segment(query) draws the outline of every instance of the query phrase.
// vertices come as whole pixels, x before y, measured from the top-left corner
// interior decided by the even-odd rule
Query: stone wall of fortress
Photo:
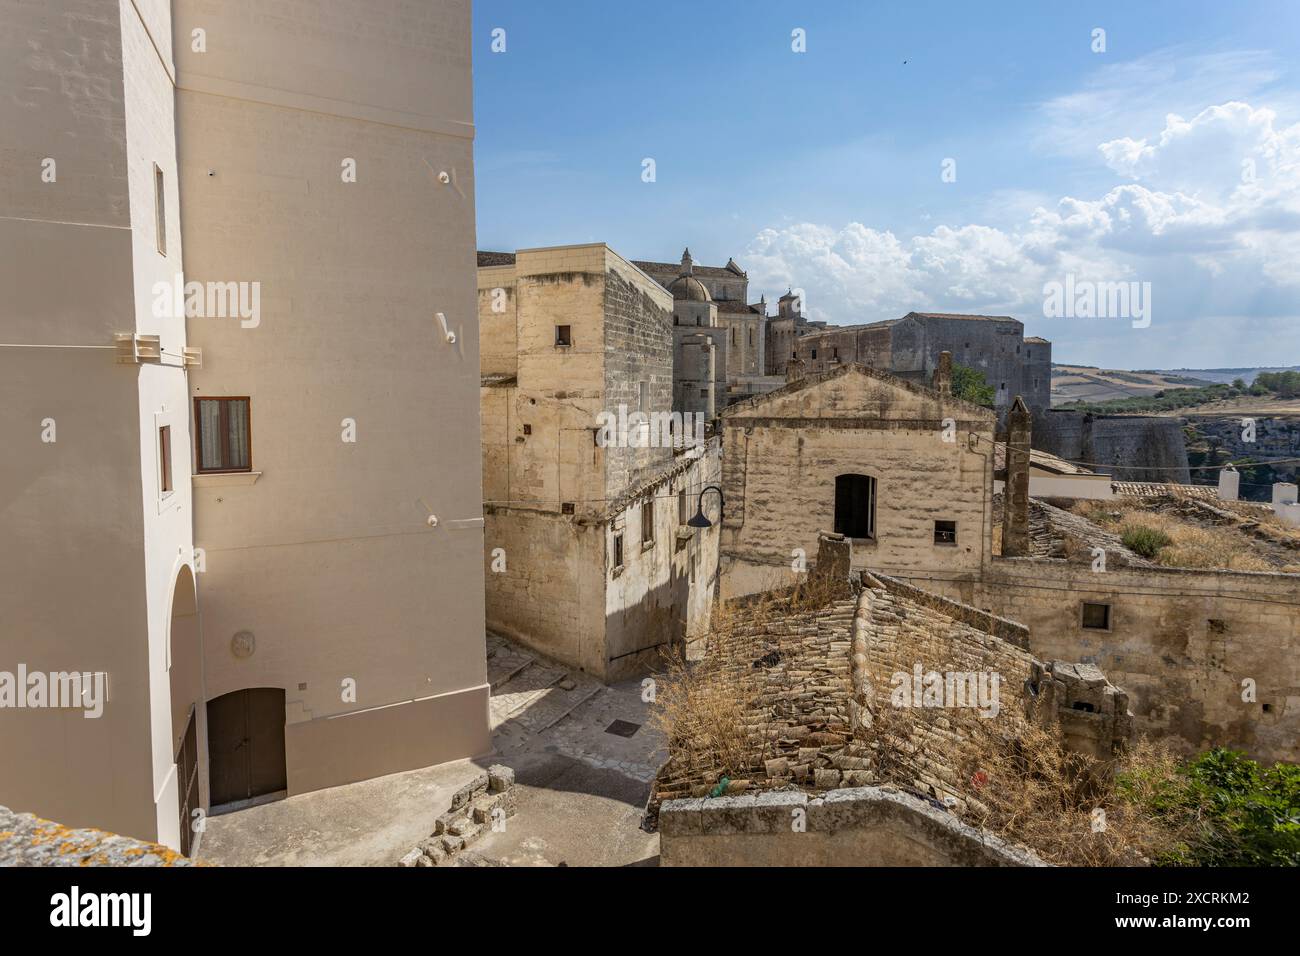
[[[1096,471],[1124,480],[1190,483],[1187,455],[1181,419],[1174,417],[1092,415],[1081,412],[1058,409],[1034,412],[1032,447],[1072,461],[1087,463]]]

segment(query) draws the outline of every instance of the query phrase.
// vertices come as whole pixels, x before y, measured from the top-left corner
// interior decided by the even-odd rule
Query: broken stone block
[[[441,838],[444,850],[449,854],[453,854],[463,848],[465,842],[458,836],[446,835]]]
[[[424,868],[433,867],[436,865],[435,861],[425,854],[421,854],[418,858],[415,865],[418,868]]]
[[[434,863],[438,863],[446,858],[447,852],[443,846],[441,839],[431,837],[420,843],[418,849],[426,856],[433,860]]]
[[[439,816],[435,821],[433,835],[438,836],[447,832],[447,828],[459,815],[450,811]]]
[[[468,829],[460,835],[464,846],[468,846],[478,838],[483,833],[485,828],[477,824],[471,823]]]
[[[473,780],[462,787],[453,795],[450,809],[454,811],[459,810],[467,804],[476,796],[486,791],[489,784],[489,774],[481,773]]]
[[[785,758],[777,758],[765,761],[765,769],[766,775],[770,778],[784,776],[789,773],[789,761]]]
[[[454,837],[464,837],[467,832],[476,829],[474,822],[467,816],[460,816],[449,825],[447,830],[448,834]]]
[[[408,868],[417,867],[419,858],[424,855],[418,847],[411,850],[400,859],[398,863],[398,867]]]
[[[502,793],[515,783],[515,775],[513,769],[502,765],[493,765],[488,769],[489,791],[493,793]]]

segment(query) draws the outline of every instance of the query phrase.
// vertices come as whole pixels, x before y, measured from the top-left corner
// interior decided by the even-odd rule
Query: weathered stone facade
[[[724,481],[727,509],[722,542],[722,595],[730,597],[791,585],[800,569],[800,552],[811,562],[819,530],[836,530],[837,481],[841,476],[859,474],[874,480],[874,533],[853,541],[856,567],[871,566],[893,572],[913,568],[978,573],[991,542],[991,500],[994,415],[989,411],[875,369],[846,365],[832,371],[796,380],[778,391],[728,407],[722,414]]]
[[[611,681],[643,670],[707,626],[716,563],[717,529],[685,529],[700,491],[720,475],[717,440],[690,447],[681,433],[659,434],[673,408],[672,298],[667,291],[603,244],[480,254],[479,313],[483,336],[514,347],[494,347],[483,354],[481,401],[487,563],[487,625],[561,661]]]
[[[1033,407],[1034,447],[1070,461],[1081,462],[1096,472],[1111,475],[1120,480],[1189,483],[1188,458],[1181,420],[1175,417],[1100,415],[1062,409],[1048,410]]]
[[[954,363],[978,370],[995,392],[995,405],[1001,418],[1018,394],[1032,410],[1050,408],[1051,343],[1039,337],[1024,337],[1024,324],[1010,317],[911,312],[900,318],[863,325],[814,327],[796,320],[784,338],[771,351],[770,374],[780,374],[786,361],[796,357],[804,361],[810,375],[844,364],[858,363],[881,369],[910,380],[928,381],[944,351],[950,352]]]

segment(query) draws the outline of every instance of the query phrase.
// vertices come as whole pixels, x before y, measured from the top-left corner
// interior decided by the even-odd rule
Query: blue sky
[[[629,258],[676,260],[687,243],[699,261],[721,264],[731,255],[750,272],[752,298],[801,286],[812,316],[837,323],[874,321],[916,310],[1010,313],[1056,344],[1055,359],[1125,368],[1300,364],[1300,3],[795,3],[764,0],[634,3],[623,0],[477,0],[474,47],[478,243],[489,250],[604,240]],[[1150,321],[1043,317],[1044,284],[1070,275],[1075,282],[1150,282]],[[490,51],[494,28],[505,29],[505,53]],[[806,31],[806,53],[791,51],[795,28]],[[641,181],[645,157],[655,159],[655,182]],[[1092,51],[1095,28],[1105,29],[1105,52]],[[942,181],[943,161],[954,160],[955,181]]]

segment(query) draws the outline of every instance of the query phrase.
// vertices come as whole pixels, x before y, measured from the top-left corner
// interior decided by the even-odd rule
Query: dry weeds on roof
[[[870,579],[874,586],[862,597],[801,591],[718,608],[706,658],[693,666],[675,659],[659,683],[653,720],[664,733],[670,754],[656,781],[650,809],[652,818],[662,800],[792,788],[818,793],[845,786],[892,785],[944,807],[964,821],[1034,850],[1045,860],[1062,865],[1135,865],[1160,855],[1181,836],[1137,810],[1116,788],[1114,770],[1127,778],[1162,782],[1174,773],[1177,762],[1170,752],[1143,744],[1109,764],[1066,750],[1060,732],[1036,710],[1027,683],[1034,662],[1029,654],[983,627],[974,608],[950,618],[937,601],[920,601],[904,587],[891,590]],[[894,706],[892,673],[911,672],[916,662],[927,670],[988,671],[1004,676],[999,711],[992,720],[977,711]]]
[[[1168,497],[1076,502],[1070,511],[1127,542],[1148,538],[1162,543],[1146,556],[1158,566],[1216,570],[1300,573],[1300,534],[1269,513],[1227,501],[1213,505],[1192,498]]]

